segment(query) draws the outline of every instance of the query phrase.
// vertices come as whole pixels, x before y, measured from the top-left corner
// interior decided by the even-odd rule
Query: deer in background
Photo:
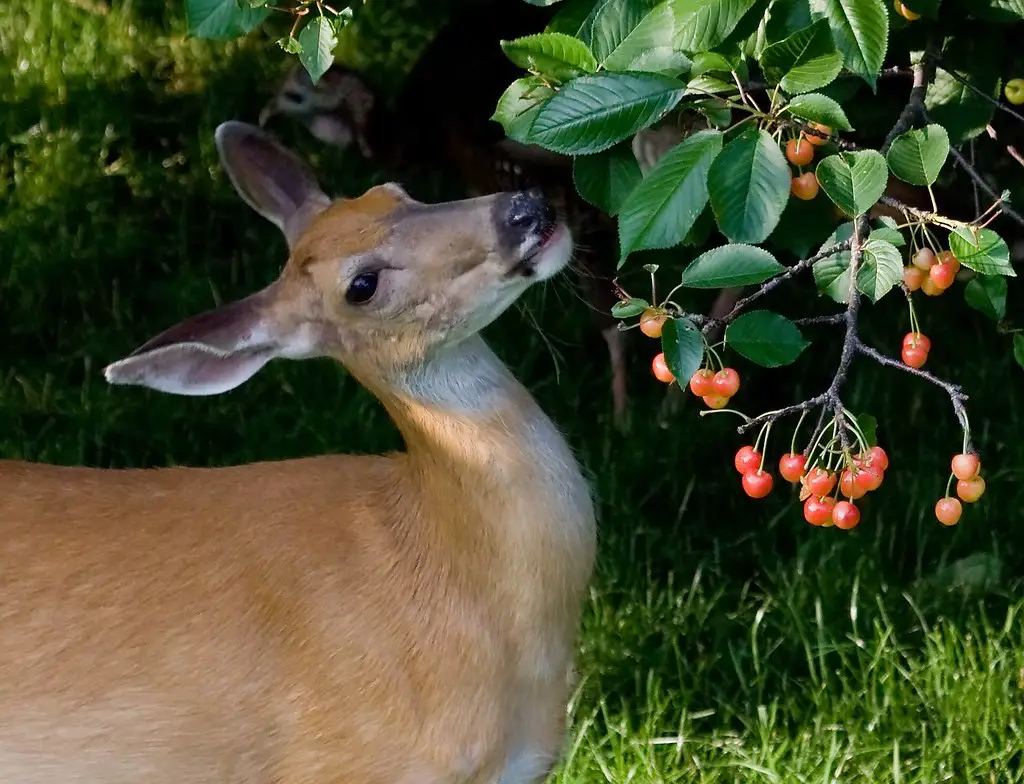
[[[525,784],[543,779],[561,751],[578,619],[595,554],[595,522],[591,496],[571,449],[531,396],[477,335],[532,284],[555,276],[569,261],[574,239],[540,192],[520,191],[433,205],[416,202],[395,184],[377,185],[359,198],[330,200],[304,162],[254,126],[229,121],[216,129],[216,146],[235,189],[254,210],[282,229],[290,254],[279,278],[258,293],[179,323],[104,370],[107,381],[181,395],[214,395],[238,387],[274,358],[332,357],[376,395],[403,435],[407,451],[379,456],[324,456],[221,468],[93,469],[0,460],[0,780],[20,784],[308,784],[312,782]]]

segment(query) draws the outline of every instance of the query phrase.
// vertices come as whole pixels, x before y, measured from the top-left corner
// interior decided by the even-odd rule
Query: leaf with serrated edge
[[[529,141],[552,151],[572,155],[582,155],[600,152],[631,136],[660,119],[678,103],[685,89],[682,83],[672,78],[656,74],[638,73],[602,73],[580,77],[567,83],[539,109],[530,130]]]
[[[840,104],[829,97],[816,93],[795,96],[786,107],[787,111],[794,116],[806,121],[820,123],[837,130],[850,131],[854,130]]]
[[[642,176],[638,163],[630,145],[624,142],[596,155],[575,157],[573,161],[573,179],[577,190],[584,199],[609,215],[616,216],[629,195],[641,180]]]
[[[677,30],[674,42],[675,48],[687,52],[699,52],[713,50],[726,40],[746,13],[754,4],[756,0],[670,0],[676,15]]]
[[[269,15],[269,8],[242,8],[236,0],[186,0],[185,9],[189,34],[200,38],[222,40],[229,40],[248,33],[257,27]]]
[[[661,343],[667,365],[680,386],[685,386],[703,362],[704,342],[700,332],[692,322],[684,318],[673,318],[664,322]]]
[[[890,169],[895,176],[907,183],[919,186],[926,186],[934,184],[949,154],[949,138],[945,128],[936,124],[931,124],[923,128],[911,130],[899,136],[892,142],[886,157]]]
[[[812,273],[819,291],[827,295],[839,304],[846,304],[849,298],[851,281],[849,268],[851,260],[851,250],[844,250],[819,261],[812,268]],[[844,242],[853,236],[854,225],[851,221],[839,225],[817,251],[819,253],[840,243]]]
[[[767,132],[754,127],[748,129],[727,144],[712,164],[708,174],[708,189],[711,205],[719,228],[730,242],[757,244],[763,242],[772,232],[778,223],[789,197],[791,177],[789,167],[778,145]]]
[[[997,322],[1005,317],[1007,292],[1008,286],[1004,277],[980,275],[968,282],[964,289],[964,296],[967,304]]]
[[[772,277],[785,269],[769,252],[755,246],[743,244],[729,244],[705,252],[695,259],[683,272],[681,281],[682,285],[695,288],[719,288],[758,284]]]
[[[562,33],[541,33],[515,39],[510,41],[501,41],[501,46],[507,57],[514,63],[524,69],[551,77],[556,80],[564,80],[597,70],[598,64],[590,50],[582,41]]]
[[[333,27],[328,19],[322,16],[313,17],[300,31],[296,39],[302,48],[298,56],[300,61],[305,68],[314,84],[318,83],[323,74],[329,69],[334,59],[333,51],[338,42]]]
[[[631,193],[622,206],[619,217],[620,253],[620,265],[630,252],[673,247],[684,239],[708,201],[708,172],[712,162],[722,149],[722,133],[715,130],[697,131],[665,154],[647,176]]]
[[[543,103],[554,95],[554,91],[539,77],[523,77],[512,83],[500,97],[494,113],[490,119],[500,123],[509,139],[526,144],[533,123]]]
[[[888,242],[882,240],[869,238],[863,245],[860,263],[858,267],[857,284],[858,290],[867,296],[874,302],[878,301],[903,279],[903,269],[902,258],[897,248]]]
[[[1009,261],[1009,250],[1007,244],[1000,236],[990,229],[978,229],[974,232],[966,226],[961,226],[951,232],[948,239],[950,249],[963,266],[985,275],[1003,275],[1016,278],[1016,273]]]
[[[629,300],[617,302],[612,306],[611,311],[612,316],[618,318],[627,318],[641,314],[646,309],[650,306],[646,300],[639,298],[633,298]]]
[[[881,154],[873,150],[864,150],[856,152],[843,152],[822,159],[816,168],[815,173],[821,187],[832,201],[849,215],[854,216],[866,213],[876,204],[883,194],[888,182],[888,170],[885,160]]]
[[[758,310],[743,314],[727,327],[725,338],[726,344],[735,351],[749,360],[764,367],[778,367],[790,364],[796,360],[809,343],[802,335],[794,323],[782,316],[766,310]]]
[[[797,31],[783,40],[765,48],[759,61],[769,83],[780,85],[784,91],[792,95],[811,92],[830,84],[839,74],[843,65],[843,55],[835,47],[827,21],[821,20],[807,27]]]
[[[673,46],[676,23],[674,11],[670,2],[666,0],[655,7],[631,30],[615,46],[601,62],[601,66],[610,71],[648,71],[674,76],[689,70],[690,58]]]
[[[836,45],[843,55],[846,68],[866,81],[872,89],[876,90],[877,78],[886,54],[889,35],[889,19],[887,10],[882,0],[808,0],[813,19],[827,19]]]

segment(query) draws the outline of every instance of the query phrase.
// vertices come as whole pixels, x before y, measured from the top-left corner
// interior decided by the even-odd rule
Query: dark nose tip
[[[525,234],[532,231],[543,233],[550,230],[556,222],[555,212],[548,200],[539,189],[534,188],[529,190],[517,192],[512,196],[506,218],[508,226]]]

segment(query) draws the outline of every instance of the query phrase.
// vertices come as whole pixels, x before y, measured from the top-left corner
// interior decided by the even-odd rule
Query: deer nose
[[[505,218],[508,227],[524,235],[531,233],[545,234],[553,228],[556,222],[556,214],[549,201],[538,188],[516,192],[512,197]]]

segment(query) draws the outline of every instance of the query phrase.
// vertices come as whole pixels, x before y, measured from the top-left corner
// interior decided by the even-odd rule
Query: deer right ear
[[[258,127],[239,121],[229,121],[219,125],[215,132],[215,142],[222,163],[236,191],[247,204],[281,229],[291,250],[312,218],[328,206],[332,201],[321,189],[315,176],[305,162]]]

